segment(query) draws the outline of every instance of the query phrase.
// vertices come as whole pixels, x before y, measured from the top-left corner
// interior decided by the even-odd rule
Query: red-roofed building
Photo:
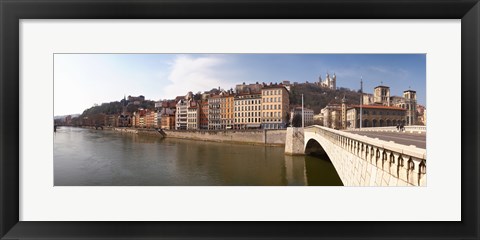
[[[362,127],[373,127],[396,126],[397,124],[401,124],[405,125],[405,119],[406,109],[398,107],[375,105],[362,105]],[[347,107],[346,114],[346,122],[345,124],[346,128],[360,128],[360,105],[352,105]]]

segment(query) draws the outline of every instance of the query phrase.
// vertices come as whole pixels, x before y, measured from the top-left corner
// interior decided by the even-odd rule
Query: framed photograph
[[[126,1],[2,1],[0,5],[1,19],[1,139],[0,238],[5,239],[44,238],[120,238],[149,239],[219,238],[260,239],[264,238],[319,239],[344,238],[431,238],[478,239],[478,121],[480,5],[477,1],[306,1]]]

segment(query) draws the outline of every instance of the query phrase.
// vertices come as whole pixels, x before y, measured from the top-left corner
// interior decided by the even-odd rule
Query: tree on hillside
[[[291,86],[291,88],[289,100],[291,105],[299,106],[302,102],[301,97],[303,93],[304,97],[304,105],[312,109],[315,113],[319,113],[321,109],[325,107],[329,103],[336,98],[341,100],[345,96],[349,104],[359,104],[360,95],[358,92],[345,88],[340,87],[339,89],[335,90],[324,88],[315,84],[299,84],[297,85]]]
[[[287,112],[285,118],[286,122],[285,120],[286,124],[286,126],[289,127],[290,125],[290,114],[291,113]]]
[[[293,117],[292,122],[292,126],[295,127],[301,127],[302,125],[302,116],[299,114],[295,114]]]

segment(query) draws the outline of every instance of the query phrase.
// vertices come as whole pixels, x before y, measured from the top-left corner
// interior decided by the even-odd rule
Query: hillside
[[[340,100],[345,96],[348,104],[359,104],[360,100],[360,93],[355,91],[350,90],[345,88],[340,88],[336,90],[337,91],[324,88],[312,83],[307,83],[303,84],[291,85],[290,102],[291,106],[296,105],[301,106],[302,98],[302,94],[304,94],[304,106],[313,110],[315,114],[318,114],[322,108],[323,108],[331,101],[335,99]]]

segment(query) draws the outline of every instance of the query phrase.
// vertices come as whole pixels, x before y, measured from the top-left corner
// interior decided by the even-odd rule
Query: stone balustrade
[[[408,146],[350,133],[320,126],[312,126],[305,129],[305,148],[309,139],[315,139],[323,148],[331,160],[344,184],[344,185],[361,186],[426,186],[426,150],[412,146]]]

